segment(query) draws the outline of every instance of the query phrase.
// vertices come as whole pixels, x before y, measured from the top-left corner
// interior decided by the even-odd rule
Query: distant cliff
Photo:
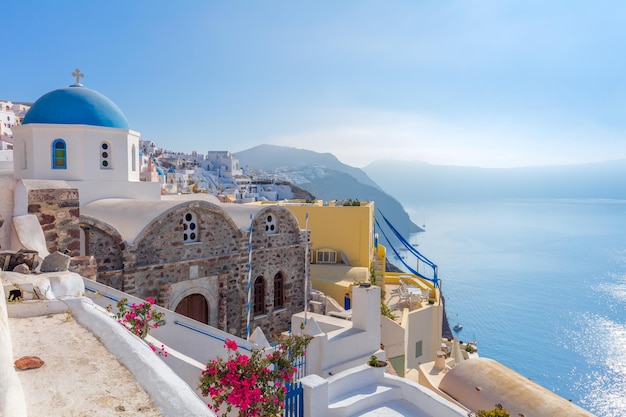
[[[288,181],[309,192],[319,199],[325,200],[356,199],[363,201],[374,201],[376,208],[381,210],[385,215],[404,236],[423,230],[412,222],[401,204],[394,198],[381,189],[366,173],[359,169],[343,164],[332,154],[272,145],[261,145],[253,148],[235,153],[235,157],[240,161],[240,165],[255,170],[264,171],[283,180]]]

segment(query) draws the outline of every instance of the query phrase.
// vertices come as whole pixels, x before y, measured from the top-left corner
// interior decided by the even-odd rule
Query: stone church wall
[[[252,329],[257,326],[262,328],[266,336],[270,338],[281,332],[289,329],[291,315],[304,310],[304,295],[305,253],[306,241],[293,214],[286,209],[271,206],[256,214],[252,227],[252,267],[251,276],[252,282],[261,275],[265,280],[265,292],[264,301],[266,314],[257,315],[251,314]],[[240,317],[239,327],[229,327],[228,332],[235,334],[238,328],[245,337],[247,316],[247,282],[248,278],[247,263],[247,247],[249,235],[245,235],[242,243],[246,246],[246,260],[242,268],[242,278],[234,279],[225,286],[223,293],[226,300],[226,317]],[[274,311],[274,277],[279,273],[283,274],[284,282],[283,307]],[[266,233],[266,226],[270,217],[277,227],[276,233]],[[228,326],[236,326],[236,321],[228,319]]]
[[[30,187],[28,191],[28,213],[36,215],[42,227],[48,247],[50,253],[58,251],[71,256],[80,256],[80,250],[79,205],[78,191],[73,188],[38,188]]]
[[[272,337],[286,330],[284,323],[290,323],[291,315],[303,311],[304,307],[304,273],[305,251],[304,246],[298,245],[285,246],[253,252],[253,263],[264,267],[252,269],[252,282],[259,276],[265,277],[265,298],[264,296],[266,314],[254,316],[254,314],[250,315],[255,325],[261,327],[267,337]],[[284,282],[283,289],[283,308],[274,309],[274,278],[278,273],[282,274]],[[244,319],[247,315],[247,271],[246,269],[243,291],[244,297],[239,308]],[[238,308],[236,303],[230,303],[227,305],[233,309]],[[245,330],[245,320],[243,324]]]
[[[247,325],[248,233],[242,233],[228,217],[213,205],[195,204],[191,202],[188,206],[180,207],[157,218],[140,235],[134,245],[117,241],[113,230],[108,230],[93,219],[83,219],[83,228],[89,224],[89,230],[85,230],[88,254],[98,258],[98,281],[142,298],[153,297],[166,308],[175,309],[176,305],[170,305],[170,288],[175,284],[194,279],[214,276],[219,277],[216,291],[219,295],[218,317],[210,317],[211,324],[238,336],[245,336]],[[253,224],[253,244],[252,279],[262,275],[265,279],[265,301],[266,313],[253,319],[252,328],[260,325],[268,337],[289,329],[291,315],[303,310],[304,300],[304,257],[306,242],[294,216],[286,209],[273,206],[258,214]],[[183,217],[189,211],[195,215],[199,235],[198,242],[186,243],[183,239]],[[283,276],[283,307],[274,312],[274,288],[273,277],[280,272]],[[273,234],[266,234],[265,216],[261,213],[271,213],[279,229]]]
[[[228,222],[224,216],[207,206],[185,207],[168,213],[165,217],[158,219],[151,224],[149,229],[137,244],[133,252],[135,257],[134,262],[138,266],[177,262],[193,259],[222,256],[240,252],[242,250],[239,231],[235,229],[233,224]],[[197,232],[199,237],[198,242],[188,243],[183,242],[183,216],[190,211],[196,216]]]
[[[107,225],[91,219],[88,222],[83,218],[81,222],[81,226],[84,232],[85,238],[85,245],[90,248],[88,252],[98,254],[98,273],[109,271],[117,271],[123,269],[122,247],[125,246],[120,237],[114,230]]]
[[[92,218],[82,217],[80,225],[84,233],[86,252],[95,257],[97,265],[97,281],[114,288],[122,290],[123,276],[123,249],[125,245],[120,236],[116,231],[106,224]]]

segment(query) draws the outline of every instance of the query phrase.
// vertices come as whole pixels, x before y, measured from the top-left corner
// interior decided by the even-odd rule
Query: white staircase
[[[467,411],[417,383],[397,376],[384,373],[384,368],[375,368],[365,365],[360,365],[325,378],[313,373],[301,379],[304,390],[304,416],[313,417],[467,417]]]
[[[335,398],[335,400],[329,403],[328,414],[329,417],[338,417],[353,416],[373,407],[390,401],[402,399],[402,389],[398,387],[384,384],[374,384],[358,387],[352,391],[347,392]]]

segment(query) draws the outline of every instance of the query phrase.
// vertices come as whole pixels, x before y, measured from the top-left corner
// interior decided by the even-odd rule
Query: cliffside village
[[[225,354],[224,341],[234,337],[241,349],[274,348],[275,334],[304,332],[312,336],[298,402],[302,415],[314,417],[365,415],[466,416],[474,411],[505,407],[519,416],[592,415],[493,360],[478,357],[476,344],[442,336],[444,306],[438,281],[386,269],[386,248],[379,243],[374,218],[375,202],[345,205],[339,201],[323,202],[296,195],[290,185],[241,167],[230,151],[184,154],[162,150],[133,130],[123,113],[109,98],[81,84],[82,72],[75,70],[73,85],[46,93],[33,104],[1,101],[0,180],[0,271],[3,292],[0,313],[0,342],[8,346],[0,356],[1,404],[17,404],[11,414],[20,417],[37,406],[29,387],[13,368],[14,331],[18,319],[70,312],[80,325],[90,330],[133,375],[163,415],[215,415],[196,392],[197,378],[206,360]],[[138,303],[150,297],[165,314],[166,323],[152,334],[172,352],[169,358],[143,356],[143,347],[108,328],[107,304],[125,297]],[[388,364],[381,373],[366,364],[373,356]]]

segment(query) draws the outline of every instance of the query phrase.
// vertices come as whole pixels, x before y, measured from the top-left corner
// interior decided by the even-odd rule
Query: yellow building
[[[307,222],[310,235],[310,277],[313,288],[330,296],[342,305],[346,294],[355,283],[370,282],[371,274],[384,272],[384,258],[379,264],[374,247],[374,202],[358,202],[347,205],[351,202],[333,201],[324,206],[320,200],[314,203],[285,201],[277,203],[287,208],[297,217],[301,228],[306,228]]]
[[[286,200],[278,202],[269,202],[260,204],[277,204],[289,209],[296,217],[302,230],[308,226],[310,237],[310,279],[313,288],[333,298],[340,306],[344,306],[344,298],[356,283],[371,282],[373,276],[377,284],[384,290],[388,287],[389,291],[386,300],[397,320],[382,317],[381,342],[385,347],[387,357],[399,375],[404,375],[407,370],[416,368],[422,363],[433,361],[441,347],[443,307],[440,301],[440,290],[434,285],[411,274],[385,272],[386,247],[374,242],[375,228],[375,202],[360,202],[355,206],[339,201],[306,203],[302,201]],[[430,293],[434,303],[423,301],[402,303],[393,291],[403,280]]]

